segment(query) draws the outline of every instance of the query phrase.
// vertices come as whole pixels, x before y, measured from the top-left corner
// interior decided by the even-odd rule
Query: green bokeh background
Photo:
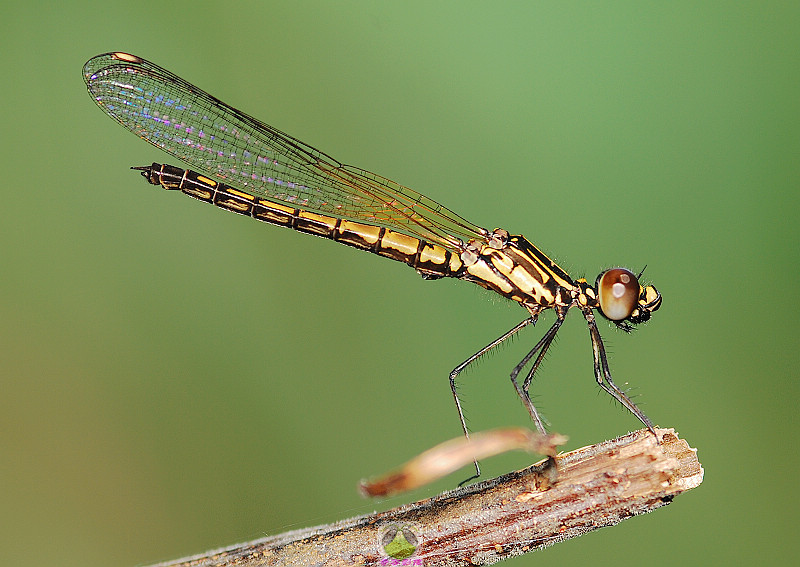
[[[797,323],[800,15],[797,2],[544,3],[424,2],[139,2],[131,3],[15,3],[5,8],[2,23],[2,207],[0,464],[0,564],[135,566],[388,507],[453,487],[463,474],[390,502],[368,503],[355,493],[357,479],[390,469],[421,450],[460,433],[446,378],[452,366],[525,316],[520,308],[460,281],[424,282],[405,266],[325,241],[256,223],[151,187],[126,168],[167,158],[114,124],[87,97],[80,73],[84,60],[103,51],[125,50],[153,60],[220,97],[341,159],[410,185],[482,225],[522,232],[577,277],[617,264],[641,269],[664,295],[664,305],[647,326],[628,337],[601,323],[618,383],[629,382],[648,415],[698,447],[706,482],[665,509],[510,562],[568,565],[784,564],[796,558],[798,347]],[[573,312],[535,385],[536,398],[555,430],[571,435],[570,449],[637,429],[637,422],[594,386],[586,324]],[[473,429],[528,424],[506,374],[543,331],[540,325],[489,358],[461,379],[464,400]],[[530,457],[516,453],[484,462],[487,476],[523,467]]]

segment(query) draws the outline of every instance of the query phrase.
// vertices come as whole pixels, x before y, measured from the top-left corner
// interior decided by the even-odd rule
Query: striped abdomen
[[[150,166],[136,167],[151,184],[160,185],[169,190],[179,190],[192,197],[230,211],[272,224],[333,240],[340,243],[408,264],[420,273],[424,278],[458,277],[464,266],[459,256],[442,247],[411,236],[382,227],[348,220],[291,207],[262,198],[218,182],[192,171],[165,164],[154,163]]]

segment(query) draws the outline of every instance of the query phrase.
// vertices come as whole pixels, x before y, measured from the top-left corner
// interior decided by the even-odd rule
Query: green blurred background
[[[629,337],[601,322],[618,384],[628,382],[652,420],[676,430],[699,451],[706,482],[665,509],[516,560],[514,564],[604,565],[781,564],[796,558],[798,346],[797,323],[800,11],[796,2],[670,3],[298,2],[139,2],[131,3],[15,3],[5,8],[2,26],[2,210],[0,457],[0,564],[137,566],[400,504],[453,487],[465,472],[407,496],[377,503],[363,501],[354,490],[358,479],[387,470],[437,442],[460,434],[446,376],[455,364],[524,317],[523,310],[462,281],[424,282],[403,264],[231,215],[147,185],[127,168],[168,158],[105,118],[86,94],[80,71],[88,57],[111,50],[130,51],[166,67],[225,100],[343,160],[388,176],[438,200],[477,223],[523,233],[578,278],[618,264],[641,269],[665,298],[651,322]],[[597,391],[586,324],[572,313],[533,388],[555,431],[571,435],[570,449],[638,429],[636,420]],[[462,393],[473,430],[529,423],[506,375],[552,320],[553,315],[462,377]],[[531,458],[516,453],[484,462],[487,476],[523,467]]]

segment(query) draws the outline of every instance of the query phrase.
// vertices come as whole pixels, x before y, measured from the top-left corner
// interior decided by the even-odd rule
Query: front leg
[[[595,377],[599,385],[633,414],[655,435],[654,426],[650,420],[617,385],[613,381],[609,368],[606,354],[603,342],[596,323],[593,311],[589,308],[584,308],[582,312],[587,322],[589,328],[593,351]]]

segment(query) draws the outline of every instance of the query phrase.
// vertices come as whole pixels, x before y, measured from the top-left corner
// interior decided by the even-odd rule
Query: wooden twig
[[[556,457],[558,481],[550,487],[552,468],[544,461],[523,470],[438,495],[432,498],[390,510],[321,526],[294,531],[172,562],[163,563],[153,567],[292,566],[406,565],[453,566],[488,564],[550,545],[658,508],[670,503],[676,495],[700,485],[704,473],[695,452],[670,429],[657,429],[658,443],[650,431],[641,430],[613,440],[575,450]]]

